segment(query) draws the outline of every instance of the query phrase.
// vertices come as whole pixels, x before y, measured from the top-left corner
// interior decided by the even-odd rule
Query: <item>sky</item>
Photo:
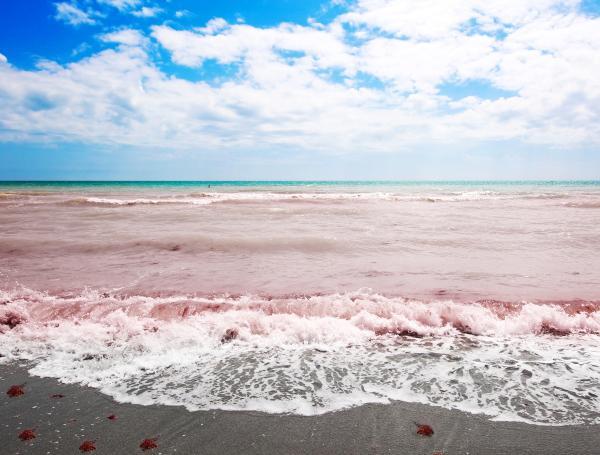
[[[0,2],[0,180],[49,179],[196,179],[201,180],[318,179],[600,179],[600,0],[195,0],[25,0]]]

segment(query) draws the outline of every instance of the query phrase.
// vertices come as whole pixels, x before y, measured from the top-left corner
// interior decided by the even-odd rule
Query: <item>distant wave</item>
[[[588,208],[595,209],[600,208],[600,201],[574,201],[576,202],[571,202],[564,204],[565,206],[575,208]]]
[[[123,199],[111,198],[89,197],[77,197],[79,198],[68,199],[59,203],[72,206],[86,205],[89,206],[104,206],[108,207],[113,206],[124,206],[147,205],[170,204],[180,204],[186,202],[178,199],[155,199],[145,198]]]
[[[453,192],[438,194],[402,194],[389,192],[337,193],[296,193],[274,192],[196,192],[187,194],[149,197],[126,198],[122,197],[77,197],[59,201],[60,204],[76,206],[82,205],[105,207],[115,207],[145,205],[162,205],[171,204],[204,205],[219,203],[239,204],[250,203],[271,202],[294,203],[310,203],[344,201],[371,201],[412,202],[462,202],[492,200],[508,200],[529,199],[550,200],[571,198],[570,194],[550,193],[535,194],[527,193],[508,193],[492,191],[466,191],[464,192]]]
[[[292,237],[279,236],[255,236],[231,237],[214,235],[189,233],[184,235],[174,236],[170,239],[100,239],[96,239],[65,241],[59,239],[49,242],[45,239],[33,240],[18,238],[0,239],[0,254],[13,255],[38,254],[43,251],[80,254],[109,253],[119,253],[130,250],[141,250],[189,253],[199,253],[211,251],[220,252],[238,252],[269,253],[284,251],[323,252],[336,250],[342,247],[342,242],[335,239],[320,236],[300,235]]]
[[[19,200],[26,199],[29,197],[36,197],[47,196],[52,194],[51,192],[37,191],[0,191],[0,200]]]
[[[100,193],[88,193],[40,191],[8,191],[0,192],[0,200],[3,204],[18,201],[22,204],[57,204],[71,206],[121,207],[147,205],[197,205],[201,206],[219,203],[230,204],[254,204],[264,202],[297,203],[326,203],[350,201],[364,202],[375,201],[440,203],[452,203],[484,201],[537,200],[573,200],[563,205],[571,207],[596,208],[600,203],[595,200],[596,193],[569,190],[553,191],[536,189],[528,190],[471,189],[451,190],[439,190],[424,188],[413,191],[357,191],[353,189],[342,191],[330,191],[307,188],[307,192],[291,188],[286,190],[282,189],[277,191],[248,188],[231,191],[195,191],[187,193],[166,192],[162,193],[152,189],[145,189],[131,194],[109,192],[106,196]],[[589,197],[589,201],[581,200],[582,197]]]

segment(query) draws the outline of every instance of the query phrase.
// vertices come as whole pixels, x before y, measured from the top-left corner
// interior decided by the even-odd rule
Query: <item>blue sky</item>
[[[600,178],[600,1],[557,0],[416,2],[407,0],[306,1],[270,0],[214,2],[183,0],[70,0],[3,2],[0,11],[0,179],[495,179]]]

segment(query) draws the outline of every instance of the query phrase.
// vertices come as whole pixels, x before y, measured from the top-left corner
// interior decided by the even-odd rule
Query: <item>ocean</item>
[[[600,181],[488,182],[285,182],[0,182],[0,362],[27,362],[33,374],[88,385],[125,403],[182,405],[189,409],[229,409],[312,415],[368,403],[402,400],[485,414],[495,419],[554,425],[600,422]]]

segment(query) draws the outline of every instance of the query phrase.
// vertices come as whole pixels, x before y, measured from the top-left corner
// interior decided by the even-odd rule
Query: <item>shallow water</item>
[[[554,424],[600,422],[600,185],[596,182],[406,182],[296,182],[50,183],[0,184],[0,339],[6,351],[2,360],[33,359],[34,373],[92,385],[122,400],[149,403],[182,404],[192,409],[223,408],[316,414],[366,402],[404,399],[486,413],[499,418]]]

